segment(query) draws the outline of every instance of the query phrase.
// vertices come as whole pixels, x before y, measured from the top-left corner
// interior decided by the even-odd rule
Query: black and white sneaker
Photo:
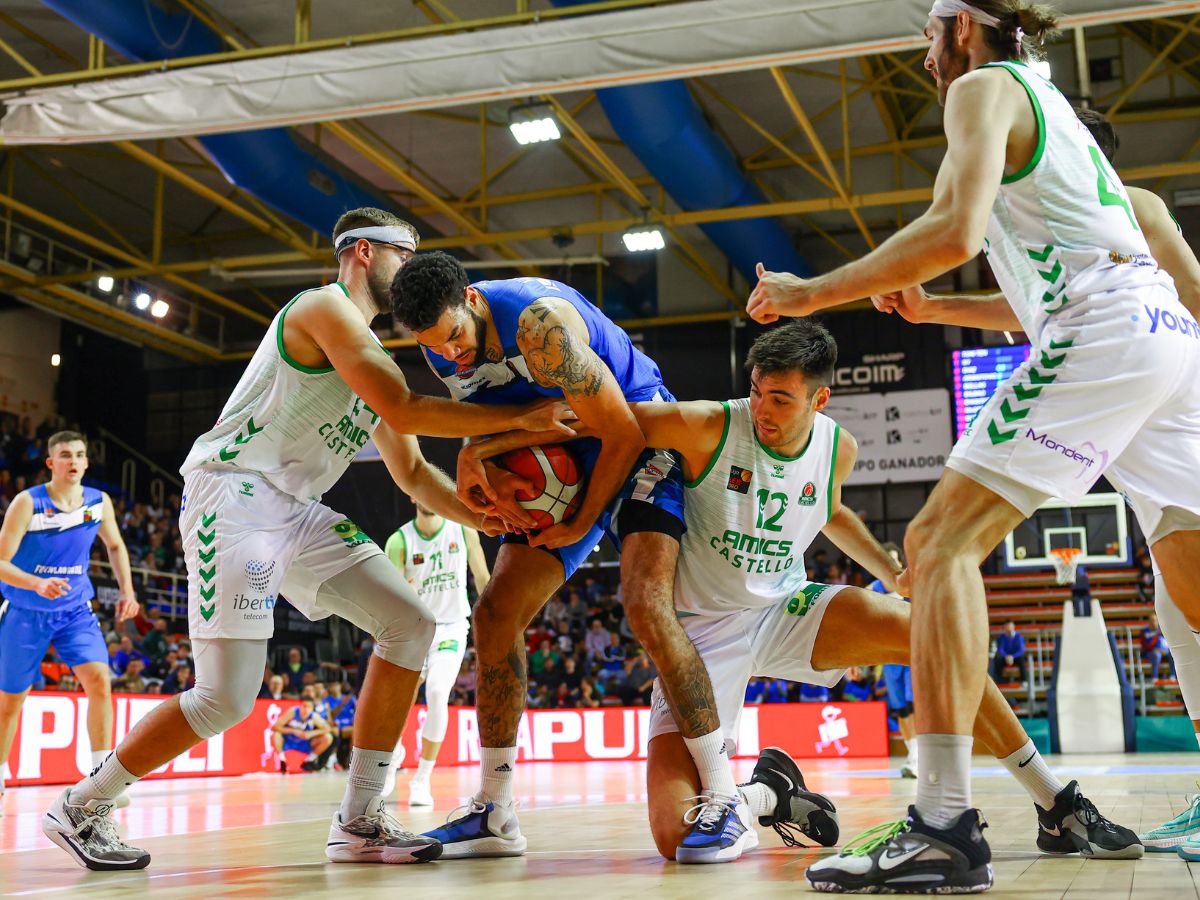
[[[1094,804],[1083,795],[1076,780],[1072,780],[1056,797],[1052,808],[1048,811],[1035,804],[1039,824],[1037,842],[1038,848],[1048,854],[1063,855],[1077,852],[1086,857],[1109,859],[1137,859],[1143,856],[1145,848],[1135,832],[1112,822],[1099,813]]]
[[[826,796],[807,790],[801,771],[792,758],[783,750],[773,747],[762,750],[749,783],[761,783],[772,789],[777,798],[777,806],[772,814],[759,817],[759,825],[772,827],[782,839],[786,846],[805,846],[796,836],[796,831],[824,847],[834,846],[838,841],[840,830],[836,807]]]
[[[369,803],[365,812],[346,823],[341,822],[340,811],[333,814],[325,855],[333,862],[350,862],[395,864],[425,862],[437,859],[442,853],[442,845],[437,840],[405,830],[397,820],[387,812],[385,799],[381,795]]]
[[[110,814],[115,804],[111,801],[95,799],[81,805],[69,803],[71,788],[65,788],[43,818],[42,829],[48,838],[66,851],[80,866],[97,871],[132,870],[145,868],[151,860],[150,854],[121,840]]]
[[[806,877],[816,891],[842,893],[895,893],[940,894],[978,893],[988,890],[993,883],[990,849],[982,834],[986,824],[976,809],[967,810],[947,829],[934,828],[923,821],[914,806],[909,806],[908,820],[879,826],[864,833],[847,845],[840,855],[819,861],[808,869]]]

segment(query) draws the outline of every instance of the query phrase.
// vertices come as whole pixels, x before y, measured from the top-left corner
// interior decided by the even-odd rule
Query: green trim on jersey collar
[[[421,530],[417,524],[416,519],[412,520],[412,524],[414,531],[418,537],[427,542],[433,540],[439,536],[444,529],[447,521],[445,517],[442,517],[443,520],[441,526],[431,535],[425,535]]]
[[[978,68],[1000,68],[1007,71],[1018,80],[1027,93],[1034,110],[1038,132],[1038,145],[1032,157],[1023,167],[1013,174],[1002,177],[1001,185],[1009,185],[1021,180],[1027,176],[1037,167],[1045,153],[1047,138],[1047,131],[1044,114],[1040,101],[1022,73],[1015,67],[1028,68],[1020,61],[1003,61],[1005,62],[989,63]]]
[[[752,429],[755,441],[759,448],[765,452],[769,457],[782,462],[791,462],[800,460],[804,456],[811,445],[815,431],[815,417],[813,425],[810,429],[810,435],[804,447],[798,455],[794,457],[789,457],[779,454],[762,444],[752,423]]]
[[[730,425],[731,414],[728,401],[721,402],[724,413],[723,431],[718,445],[705,468],[694,481],[684,483],[686,488],[693,489],[699,486],[711,471],[721,454],[727,439]]]
[[[346,285],[338,280],[334,284],[341,289],[348,299],[350,297],[348,289]]]
[[[280,356],[289,366],[305,374],[314,375],[328,374],[334,371],[334,366],[318,368],[309,367],[300,363],[290,356],[285,347],[283,335],[284,321],[287,312],[297,300],[305,294],[313,290],[320,290],[320,288],[314,288],[302,292],[292,299],[280,312],[277,327],[277,347]],[[346,291],[346,287],[337,281],[337,285]]]
[[[827,523],[832,517],[832,506],[837,455],[840,436],[840,426],[836,422],[832,448],[829,480],[827,494]]]

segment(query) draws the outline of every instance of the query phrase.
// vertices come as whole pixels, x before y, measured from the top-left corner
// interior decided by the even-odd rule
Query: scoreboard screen
[[[1030,344],[1011,346],[999,346],[958,350],[952,352],[953,384],[956,436],[960,436],[993,394],[999,385],[1010,377],[1015,369],[1026,361],[1030,353]]]

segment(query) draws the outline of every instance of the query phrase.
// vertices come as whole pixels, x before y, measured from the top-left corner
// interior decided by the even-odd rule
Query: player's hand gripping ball
[[[549,445],[540,447],[522,448],[503,454],[495,460],[497,464],[530,482],[533,490],[518,490],[515,495],[517,502],[536,520],[536,529],[545,529],[570,519],[577,511],[583,497],[583,478],[580,466],[572,452],[560,445]]]

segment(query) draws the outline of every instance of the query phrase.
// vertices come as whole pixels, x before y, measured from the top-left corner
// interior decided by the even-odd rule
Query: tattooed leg
[[[477,712],[481,745],[485,747],[513,747],[526,699],[526,656],[523,638],[525,629],[563,581],[562,565],[556,557],[544,551],[517,544],[502,544],[492,575],[474,610],[477,660]]]
[[[678,541],[667,535],[654,532],[637,532],[626,537],[622,543],[621,570],[626,612],[635,635],[651,657],[679,728],[685,738],[695,738],[718,731],[720,724],[709,675],[695,648],[676,618],[673,599],[674,576],[679,547]]]

